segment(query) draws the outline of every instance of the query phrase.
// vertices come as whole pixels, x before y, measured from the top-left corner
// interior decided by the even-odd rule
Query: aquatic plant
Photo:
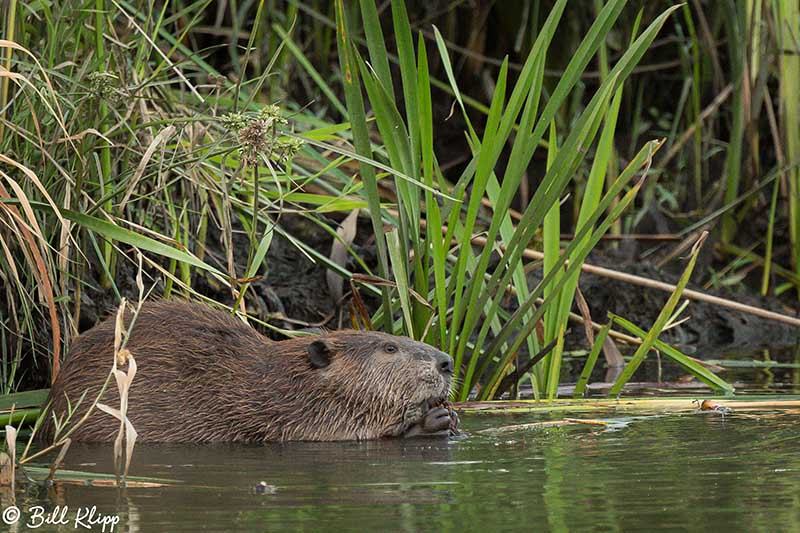
[[[641,179],[621,199],[617,198],[639,170],[648,167],[660,143],[648,143],[602,194],[623,83],[674,9],[668,9],[647,27],[620,58],[556,151],[555,129],[551,128],[547,171],[516,226],[507,211],[534,154],[555,114],[574,88],[586,66],[607,37],[626,2],[613,0],[604,6],[574,54],[552,94],[543,98],[542,85],[546,58],[566,3],[557,1],[544,23],[507,98],[508,62],[506,58],[500,69],[482,138],[476,133],[455,82],[444,40],[435,28],[436,44],[468,130],[472,158],[452,187],[442,178],[434,151],[430,88],[425,40],[420,34],[416,52],[403,2],[391,2],[406,119],[393,101],[394,81],[385,59],[389,55],[379,30],[366,31],[370,64],[362,60],[348,29],[353,26],[341,1],[337,3],[339,54],[356,150],[366,159],[360,166],[369,200],[373,227],[378,235],[387,221],[398,228],[386,234],[387,245],[379,248],[382,275],[387,276],[390,262],[399,292],[395,303],[383,288],[383,319],[385,328],[393,328],[394,304],[402,310],[401,331],[452,352],[461,384],[456,397],[465,401],[474,390],[481,399],[493,397],[524,342],[531,357],[539,351],[540,342],[556,341],[555,347],[531,372],[535,394],[555,398],[560,376],[563,337],[582,260],[633,199],[641,184]],[[560,197],[591,146],[603,120],[606,124],[596,164],[585,193],[576,239],[560,253],[558,214]],[[380,210],[376,178],[367,161],[375,156],[370,145],[361,89],[364,85],[393,174],[398,200],[396,217]],[[544,280],[531,291],[521,263],[523,251],[544,222]],[[373,2],[360,2],[363,27],[380,29]],[[502,150],[508,141],[512,149],[504,173],[494,173]],[[513,289],[518,304],[511,314],[501,306],[508,288]],[[435,303],[432,307],[422,306],[406,297],[408,287]],[[478,217],[485,196],[493,214],[485,223]],[[544,313],[546,333],[541,341],[532,334]],[[476,234],[485,232],[485,245],[476,251],[471,242]],[[491,258],[497,252],[500,260],[490,268]],[[533,303],[542,295],[545,302],[536,308]],[[420,180],[428,186],[424,189],[413,185]],[[618,204],[604,216],[614,200]]]

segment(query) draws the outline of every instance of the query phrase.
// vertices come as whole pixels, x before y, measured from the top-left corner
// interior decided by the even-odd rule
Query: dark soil
[[[780,348],[794,345],[800,338],[800,330],[789,325],[700,301],[692,301],[680,317],[691,317],[688,321],[662,334],[661,339],[678,346],[686,353],[701,357],[714,357],[727,354],[752,352],[759,348]],[[644,329],[650,328],[671,294],[663,291],[636,286],[622,282],[584,273],[581,277],[580,288],[588,304],[593,318],[596,322],[605,323],[608,311],[625,317]],[[671,262],[666,270],[658,270],[651,261],[638,261],[641,246],[634,245],[617,249],[608,248],[594,252],[589,258],[588,263],[668,283],[676,283],[686,262],[678,259]],[[702,286],[708,276],[706,269],[714,260],[712,243],[707,243],[705,250],[698,261],[689,288],[742,303],[786,314],[787,310],[778,299],[763,297],[743,287],[724,291],[704,290]],[[583,328],[573,327],[567,338],[567,345],[574,348],[587,347]]]

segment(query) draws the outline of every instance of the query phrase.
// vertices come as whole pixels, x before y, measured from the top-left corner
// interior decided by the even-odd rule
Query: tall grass
[[[329,215],[364,209],[375,237],[377,263],[361,269],[395,284],[360,283],[381,302],[373,322],[384,330],[412,335],[452,353],[458,362],[458,398],[489,398],[504,393],[509,376],[533,380],[537,397],[555,397],[561,373],[562,337],[583,260],[608,229],[631,230],[646,211],[693,204],[695,210],[671,208],[675,225],[724,212],[723,237],[734,243],[745,220],[774,205],[764,252],[769,261],[798,264],[800,128],[797,113],[797,5],[792,1],[695,3],[667,8],[647,2],[640,13],[621,0],[594,3],[595,11],[564,0],[529,4],[513,31],[514,48],[509,56],[488,57],[504,39],[490,39],[480,53],[461,44],[478,42],[445,21],[460,13],[458,4],[429,20],[419,20],[416,2],[263,2],[222,4],[220,20],[213,1],[152,3],[121,0],[79,0],[49,3],[13,0],[3,5],[0,82],[0,277],[0,332],[2,393],[18,388],[22,377],[47,376],[78,329],[87,298],[108,294],[118,302],[128,295],[136,250],[143,251],[148,280],[163,294],[209,298],[198,286],[214,287],[214,296],[241,312],[258,308],[251,283],[266,271],[268,252],[278,234],[312,260],[348,279],[353,273],[285,229],[280,219],[285,212],[303,216],[335,236]],[[758,112],[774,105],[784,155],[785,183],[771,195],[742,193],[772,161],[767,142],[758,142]],[[531,285],[523,254],[545,235],[545,279]],[[445,165],[442,139],[463,131],[464,164]],[[451,98],[457,117],[442,123],[437,106]],[[537,184],[516,218],[510,211],[530,183]],[[481,72],[479,85],[463,74],[464,56]],[[767,244],[788,232],[792,251]],[[775,293],[795,287],[796,277],[770,285]],[[661,65],[678,56],[680,77]],[[780,88],[775,102],[764,96],[777,80]],[[503,1],[492,6],[492,13],[517,9]],[[734,97],[713,105],[731,83]],[[568,242],[559,237],[568,230],[576,236]],[[650,197],[636,199],[644,185]]]
[[[20,381],[20,365],[25,357],[27,378],[57,373],[60,350],[77,331],[86,291],[95,295],[107,292],[122,300],[133,266],[132,249],[144,250],[150,284],[161,283],[163,293],[197,294],[193,286],[198,277],[207,277],[212,286],[227,287],[236,303],[243,299],[250,282],[260,272],[274,232],[286,233],[274,223],[282,210],[295,210],[305,214],[355,207],[352,199],[345,198],[348,177],[339,169],[345,158],[326,159],[296,137],[301,133],[312,139],[330,139],[337,131],[308,113],[285,118],[290,111],[263,104],[241,83],[229,82],[203,59],[201,51],[191,51],[172,36],[185,36],[202,15],[204,4],[182,6],[178,19],[165,9],[152,12],[147,6],[98,0],[89,2],[7,4],[2,19],[16,30],[3,33],[16,41],[0,40],[4,59],[0,150],[0,270],[4,289],[0,305],[3,392],[16,388]],[[298,193],[322,171],[332,184],[325,193]],[[242,228],[248,238],[247,260],[235,259],[234,228]],[[261,82],[269,75],[269,63],[254,81]],[[306,164],[293,162],[300,152]],[[26,24],[20,33],[20,16]]]
[[[609,1],[598,14],[549,99],[543,99],[542,83],[547,54],[567,2],[557,2],[544,22],[514,84],[510,84],[507,59],[501,64],[482,136],[476,132],[460,96],[444,41],[436,28],[436,44],[450,84],[467,126],[472,158],[453,186],[446,184],[438,172],[431,134],[430,90],[425,42],[420,34],[415,52],[403,1],[390,3],[406,118],[395,103],[393,75],[384,62],[389,54],[383,37],[373,30],[367,32],[367,49],[374,64],[362,60],[351,36],[355,23],[339,1],[336,8],[341,56],[354,62],[343,66],[351,123],[363,131],[368,127],[359,88],[363,86],[384,144],[398,194],[397,219],[389,219],[397,229],[386,234],[387,246],[399,292],[388,311],[384,301],[383,316],[393,316],[398,306],[403,317],[393,330],[419,338],[455,355],[457,380],[462,384],[455,395],[463,401],[476,390],[479,398],[492,397],[511,368],[522,342],[528,344],[529,358],[538,350],[538,340],[531,335],[538,320],[545,314],[545,342],[562,338],[582,260],[635,196],[637,185],[607,216],[603,215],[638,170],[650,161],[658,145],[650,142],[616,179],[601,202],[601,198],[623,83],[674,9],[669,9],[649,25],[620,58],[557,150],[555,128],[551,128],[547,171],[516,228],[507,212],[537,147],[560,106],[568,99],[580,76],[609,33],[626,2]],[[604,117],[607,123],[585,193],[577,237],[563,254],[559,251],[558,201],[593,143]],[[522,253],[543,221],[545,234],[545,279],[530,292],[521,264]],[[537,394],[555,397],[560,377],[561,344],[557,341],[556,348],[533,373]],[[421,190],[413,184],[422,167],[425,182],[431,184],[437,176],[443,199],[428,191],[421,210]],[[412,309],[406,286],[436,302],[433,312],[428,308]],[[378,23],[371,2],[361,2],[362,22],[366,27]],[[510,313],[501,306],[509,286],[517,296],[516,310]],[[503,175],[495,175],[499,157],[507,143],[511,150]],[[488,197],[493,213],[489,220],[479,217],[483,198]],[[374,227],[383,227],[385,212],[370,209]],[[473,236],[484,232],[487,245],[475,250]],[[546,303],[534,310],[532,303],[543,294]],[[499,254],[499,263],[490,267],[492,255]],[[364,158],[374,157],[372,150],[360,152]],[[370,172],[361,179],[375,180]]]
[[[780,55],[779,63],[780,73],[780,101],[781,130],[784,134],[786,160],[792,166],[788,171],[788,194],[789,232],[792,249],[792,259],[796,273],[800,273],[800,166],[800,103],[796,97],[800,90],[800,8],[797,3],[790,0],[774,0],[772,4],[776,29],[776,38]]]

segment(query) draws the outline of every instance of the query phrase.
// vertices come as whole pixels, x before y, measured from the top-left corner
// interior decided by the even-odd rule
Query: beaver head
[[[357,415],[361,413],[366,418],[364,426],[379,430],[377,436],[398,436],[420,422],[429,410],[444,403],[449,396],[454,367],[453,359],[448,355],[426,344],[411,339],[378,332],[340,331],[319,337],[307,344],[308,362],[319,380],[328,384],[335,392]]]

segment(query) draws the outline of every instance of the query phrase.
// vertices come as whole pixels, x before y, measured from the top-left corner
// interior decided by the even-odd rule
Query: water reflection
[[[482,428],[535,421],[531,416],[473,415],[463,421],[471,436],[459,441],[387,441],[363,443],[299,443],[258,447],[230,446],[139,446],[136,450],[131,474],[179,480],[179,485],[152,489],[138,488],[117,489],[59,484],[49,489],[30,488],[17,490],[17,504],[24,510],[34,505],[79,507],[96,505],[99,512],[121,516],[119,531],[259,531],[283,529],[412,531],[509,530],[629,531],[694,530],[800,531],[800,440],[797,433],[799,412],[719,415],[709,414],[623,418],[608,412],[607,417],[616,421],[615,430],[572,426],[491,436],[476,433]],[[64,467],[78,470],[111,471],[111,446],[74,446]],[[274,487],[272,495],[255,489],[261,480]],[[74,531],[71,526],[45,526],[41,531]]]

